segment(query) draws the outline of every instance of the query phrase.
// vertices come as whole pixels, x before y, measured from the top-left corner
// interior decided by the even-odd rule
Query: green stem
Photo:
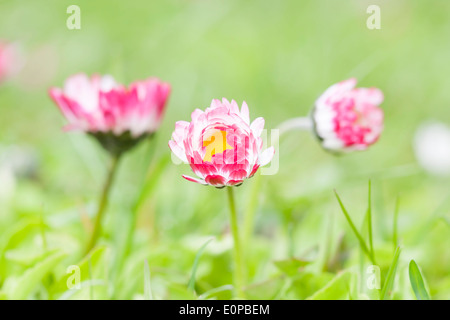
[[[233,191],[232,187],[227,187],[229,204],[230,206],[230,217],[231,229],[233,237],[234,245],[234,279],[235,291],[238,298],[244,298],[244,294],[242,289],[244,284],[244,278],[243,273],[244,269],[243,267],[242,250],[239,233],[238,226],[238,222]]]
[[[314,125],[312,119],[309,116],[305,117],[293,118],[283,122],[276,128],[280,131],[280,136],[289,131],[294,130],[310,131],[312,130]]]
[[[261,182],[261,174],[257,173],[253,178],[251,191],[249,201],[247,207],[245,211],[244,220],[244,233],[243,242],[246,247],[250,244],[250,240],[254,231],[254,225],[255,215],[258,204],[258,196],[260,192]]]
[[[100,234],[102,218],[106,209],[108,202],[108,198],[109,194],[114,178],[116,172],[119,164],[120,154],[112,156],[112,161],[108,173],[103,189],[98,209],[95,220],[94,227],[92,234],[85,252],[87,254],[95,245]]]

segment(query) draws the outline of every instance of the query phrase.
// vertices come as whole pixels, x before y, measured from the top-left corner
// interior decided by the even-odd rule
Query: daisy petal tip
[[[203,180],[191,177],[186,175],[182,175],[183,178],[191,182],[200,183],[198,184],[206,185],[207,183]]]

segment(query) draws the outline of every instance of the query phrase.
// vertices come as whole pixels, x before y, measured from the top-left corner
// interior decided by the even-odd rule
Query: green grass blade
[[[196,254],[195,258],[191,275],[188,285],[188,289],[192,291],[195,291],[195,277],[198,266],[199,260],[201,256],[201,255],[208,244],[213,240],[214,240],[214,237],[206,241]]]
[[[40,233],[42,240],[43,248],[46,252],[48,248],[47,245],[46,229],[46,225],[44,221],[44,208],[42,208],[42,210],[40,212],[39,223]]]
[[[225,285],[215,288],[212,289],[205,292],[197,298],[200,300],[204,300],[215,294],[220,293],[226,291],[230,291],[231,293],[234,289],[235,288],[231,285]]]
[[[369,179],[368,186],[368,207],[367,211],[368,221],[368,229],[369,243],[369,247],[372,259],[375,260],[374,257],[373,241],[372,224],[372,209],[371,190],[371,182]]]
[[[152,199],[152,195],[160,180],[165,169],[170,162],[170,156],[164,156],[157,162],[150,167],[143,182],[139,193],[134,201],[133,207],[130,215],[127,217],[125,231],[126,236],[122,239],[119,238],[118,253],[114,267],[112,271],[112,278],[116,280],[121,272],[127,256],[132,249],[133,237],[135,233],[136,222],[138,218],[139,212],[148,200]]]
[[[397,197],[396,201],[395,212],[394,210],[393,228],[393,243],[395,249],[398,245],[398,220],[399,206],[400,200],[399,202],[399,197]]]
[[[430,297],[425,286],[423,278],[421,273],[415,261],[411,259],[409,266],[409,276],[411,285],[413,289],[415,295],[418,300],[430,300]]]
[[[363,238],[359,232],[358,231],[350,217],[338,194],[335,189],[335,195],[338,201],[342,211],[346,218],[351,228],[358,240],[360,244],[361,248],[364,252],[369,258],[372,262],[374,264],[376,264]]]
[[[138,212],[145,202],[150,198],[152,193],[158,185],[158,183],[164,171],[170,163],[170,157],[168,156],[163,157],[149,169],[149,171],[141,189],[140,193],[137,197],[134,206],[133,211]]]
[[[89,281],[93,282],[92,281],[93,279],[92,276],[93,272],[92,271],[92,264],[91,257],[89,254],[88,259],[88,271]],[[90,300],[94,300],[94,288],[93,286],[89,286],[90,292]]]
[[[153,297],[151,287],[151,276],[149,267],[148,262],[149,261],[145,260],[144,269],[144,298],[147,300],[153,300]]]
[[[397,268],[400,254],[401,250],[398,246],[395,252],[393,260],[389,268],[387,276],[381,292],[381,298],[382,300],[386,300],[391,294],[393,287]]]
[[[307,300],[339,300],[348,299],[350,291],[350,286],[349,284],[352,276],[352,272],[348,270],[345,270],[334,277],[329,283],[309,297],[308,296]]]

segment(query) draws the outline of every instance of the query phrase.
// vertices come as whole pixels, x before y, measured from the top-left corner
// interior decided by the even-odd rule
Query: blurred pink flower
[[[17,48],[15,44],[8,43],[0,41],[0,83],[17,72],[21,64],[21,58]]]
[[[260,117],[250,123],[248,106],[244,101],[241,110],[234,100],[230,102],[225,98],[221,101],[216,99],[212,101],[211,106],[204,111],[197,109],[191,114],[192,122],[177,121],[169,146],[175,155],[185,163],[189,163],[193,171],[200,179],[183,175],[184,179],[202,184],[208,184],[216,187],[233,186],[240,185],[245,179],[253,176],[260,166],[264,166],[270,162],[274,154],[274,147],[262,151],[263,143],[261,136],[264,126],[264,119]]]
[[[128,88],[115,82],[112,76],[93,75],[90,79],[86,74],[76,74],[67,79],[63,89],[51,88],[48,93],[58,106],[69,123],[64,129],[69,130],[80,130],[92,134],[98,138],[103,145],[109,149],[105,144],[113,145],[119,142],[118,138],[126,144],[152,133],[157,130],[161,122],[166,103],[170,93],[170,85],[162,82],[155,78],[134,82]]]
[[[342,151],[363,150],[377,141],[383,129],[383,119],[384,117],[382,109],[378,107],[384,100],[383,94],[378,88],[355,88],[357,80],[353,78],[334,85],[327,89],[317,101],[312,115],[316,134],[322,142],[324,148],[335,151]]]

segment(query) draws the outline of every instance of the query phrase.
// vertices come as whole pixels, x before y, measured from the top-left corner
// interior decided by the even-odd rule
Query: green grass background
[[[362,86],[380,88],[384,93],[385,129],[379,142],[367,151],[336,157],[323,151],[309,133],[293,132],[282,138],[278,152],[280,166],[277,175],[252,178],[235,190],[241,220],[254,210],[255,226],[253,238],[245,243],[248,274],[247,298],[306,299],[322,289],[338,274],[333,290],[325,291],[325,298],[344,299],[373,297],[373,292],[365,287],[367,262],[333,195],[335,188],[361,231],[367,207],[367,181],[372,180],[374,247],[383,278],[394,256],[393,221],[396,198],[400,197],[398,236],[402,249],[392,298],[415,299],[408,279],[408,263],[413,258],[420,266],[433,299],[450,299],[449,178],[427,176],[416,163],[411,144],[416,127],[425,120],[435,119],[450,123],[450,42],[450,2],[442,0],[354,1],[319,0],[245,1],[172,0],[168,1],[76,1],[81,9],[81,30],[66,29],[67,9],[71,1],[0,1],[0,37],[19,43],[27,61],[18,77],[0,86],[0,145],[17,145],[32,149],[39,161],[34,179],[19,178],[11,196],[0,201],[0,298],[56,299],[60,298],[139,299],[144,297],[144,260],[148,260],[153,296],[159,299],[195,298],[211,289],[231,284],[231,239],[228,228],[228,208],[225,191],[186,182],[180,174],[191,174],[188,166],[172,164],[168,144],[176,120],[188,120],[194,108],[206,108],[214,97],[248,102],[251,118],[263,116],[269,130],[288,118],[306,115],[317,97],[331,84],[355,76]],[[63,118],[48,96],[48,87],[62,85],[65,78],[76,72],[109,73],[126,83],[154,75],[172,84],[172,93],[162,126],[153,140],[142,144],[125,157],[116,180],[99,247],[90,260],[82,256],[109,159],[92,139],[79,133],[62,133]],[[66,284],[68,265],[80,265],[83,289],[69,291]],[[187,288],[196,253],[211,235],[215,237],[203,253],[197,268],[195,294]],[[368,30],[366,8],[372,3],[381,7],[381,30]],[[287,271],[274,261],[283,261],[290,267],[296,263],[291,257],[310,261],[306,267]],[[230,290],[212,294],[211,298],[230,299]],[[130,238],[128,230],[137,224]]]

